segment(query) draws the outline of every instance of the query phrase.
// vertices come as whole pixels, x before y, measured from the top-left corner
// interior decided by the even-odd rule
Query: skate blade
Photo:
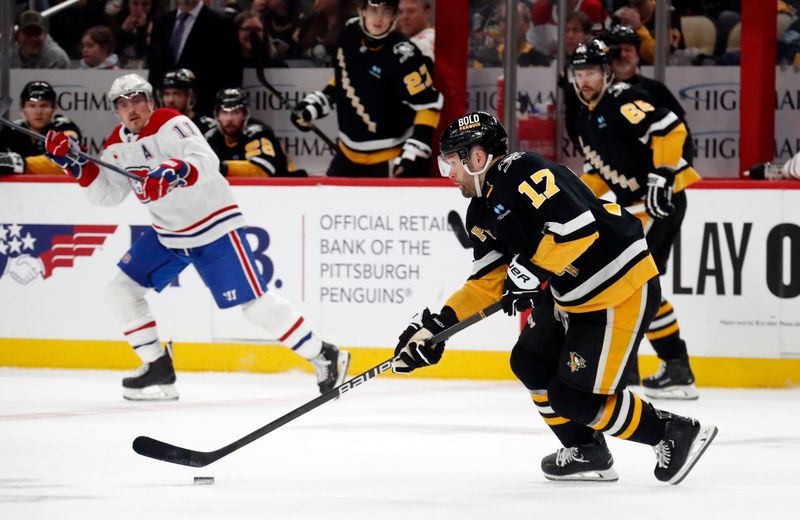
[[[642,387],[645,395],[646,396],[652,399],[679,400],[696,400],[700,397],[696,387],[693,383],[692,385],[681,385],[671,386],[660,389]]]
[[[682,482],[694,466],[717,435],[719,429],[713,425],[705,426],[701,425],[699,433],[692,442],[687,459],[683,466],[673,478],[668,481],[669,484],[676,485]]]
[[[555,475],[544,473],[545,478],[552,481],[571,481],[594,482],[614,482],[618,481],[619,477],[613,467],[605,470],[598,470],[576,473],[568,475]]]
[[[155,401],[178,400],[179,396],[177,390],[174,385],[154,385],[140,389],[123,388],[123,398],[127,400],[136,401]]]

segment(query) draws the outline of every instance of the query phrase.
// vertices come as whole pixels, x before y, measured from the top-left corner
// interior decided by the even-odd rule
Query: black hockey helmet
[[[362,8],[366,8],[368,5],[377,6],[385,5],[391,8],[396,12],[399,6],[399,0],[363,0],[362,4]]]
[[[181,69],[173,70],[166,73],[162,80],[161,89],[170,88],[180,89],[190,91],[196,91],[196,79],[195,75],[191,70],[184,68]]]
[[[609,68],[610,62],[610,51],[608,47],[602,39],[595,37],[589,37],[576,48],[570,58],[570,69],[575,70],[599,66],[603,67],[605,70]]]
[[[384,39],[396,29],[397,23],[396,14],[397,16],[399,5],[399,0],[362,0],[361,9],[359,13],[359,22],[362,33],[368,45],[373,46],[378,45],[380,41]],[[385,6],[391,8],[395,16],[393,22],[386,31],[378,35],[373,35],[367,30],[363,12],[370,6],[376,7]]]
[[[42,81],[30,81],[23,88],[20,95],[20,106],[23,106],[26,101],[31,100],[43,100],[48,101],[55,106],[56,102],[56,94],[54,89],[48,82]]]
[[[622,44],[630,44],[636,47],[638,52],[641,42],[641,38],[631,26],[618,24],[613,26],[610,30],[607,35],[608,42],[611,47],[612,55],[614,54],[615,48]]]
[[[494,116],[482,111],[475,111],[460,117],[448,125],[442,134],[440,140],[440,150],[442,155],[447,155],[454,152],[458,152],[462,160],[466,160],[469,149],[473,146],[479,145],[489,154],[499,156],[507,153],[507,133],[503,126]]]
[[[221,109],[233,110],[234,109],[241,108],[247,111],[249,99],[247,92],[240,88],[226,88],[219,91],[216,96],[215,103],[215,112],[217,112]]]

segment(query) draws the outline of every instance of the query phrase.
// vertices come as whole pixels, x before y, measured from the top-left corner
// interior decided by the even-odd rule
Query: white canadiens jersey
[[[171,159],[176,159],[190,163],[198,172],[197,182],[189,186],[175,188],[162,198],[151,202],[142,193],[141,184],[101,167],[99,176],[87,187],[92,202],[99,205],[117,205],[132,191],[147,207],[151,215],[153,227],[163,245],[169,248],[191,248],[206,245],[232,231],[245,225],[243,216],[233,197],[229,184],[219,171],[219,160],[194,123],[184,115],[169,109],[156,109],[139,135],[132,134],[120,125],[107,138],[101,158],[123,169],[150,170]]]

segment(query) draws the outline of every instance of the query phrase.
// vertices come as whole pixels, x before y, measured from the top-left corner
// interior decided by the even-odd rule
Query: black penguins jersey
[[[512,153],[493,165],[487,173],[483,189],[484,197],[472,199],[467,215],[467,227],[474,245],[475,256],[473,274],[464,287],[452,296],[447,303],[460,319],[500,298],[507,265],[512,255],[519,254],[533,263],[541,280],[549,280],[553,296],[560,309],[570,312],[591,312],[614,306],[624,301],[649,280],[659,273],[649,252],[640,221],[616,204],[597,199],[584,183],[568,168],[532,153]]]
[[[204,135],[213,129],[217,127],[216,120],[212,117],[204,115],[196,115],[192,120],[201,132]]]
[[[341,151],[353,162],[360,164],[375,164],[392,159],[398,155],[403,144],[413,134],[416,139],[429,144],[438,122],[443,102],[442,96],[433,86],[433,77],[427,60],[415,45],[396,30],[378,42],[367,45],[357,18],[353,18],[347,22],[340,35],[333,58],[334,72],[333,82],[326,90],[336,107]]]
[[[45,156],[44,142],[7,127],[3,127],[0,131],[0,152],[16,152],[26,160],[26,168],[24,173],[62,175],[64,171]],[[51,121],[39,132],[44,136],[51,130],[60,131],[80,142],[82,138],[82,134],[78,126],[68,118],[62,115],[56,114]],[[31,128],[25,119],[21,119],[14,122],[26,128]]]
[[[610,85],[596,105],[580,107],[577,124],[579,143],[584,159],[584,180],[598,196],[609,189],[616,195],[616,200],[624,206],[629,206],[640,201],[645,197],[647,189],[647,176],[658,167],[668,167],[675,172],[675,193],[701,178],[683,156],[687,129],[677,115],[665,107],[653,105],[651,99],[646,92],[627,83],[620,82]]]
[[[221,168],[226,176],[288,176],[293,174],[294,166],[288,159],[279,141],[270,127],[256,119],[250,117],[237,141],[230,142],[216,125],[205,134],[206,140],[222,162],[227,163]]]

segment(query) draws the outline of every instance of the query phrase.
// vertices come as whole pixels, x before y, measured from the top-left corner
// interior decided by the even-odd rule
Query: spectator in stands
[[[503,40],[504,36],[500,30],[501,21],[498,15],[498,8],[503,0],[490,0],[486,1],[476,0],[470,0],[470,33],[468,45],[468,57],[471,66],[481,66],[481,60],[487,56],[492,56]]]
[[[286,67],[285,62],[271,58],[277,53],[269,35],[265,34],[263,21],[256,11],[245,11],[238,14],[234,19],[240,45],[242,51],[243,65],[246,69],[260,66],[269,67]]]
[[[435,30],[432,26],[431,19],[433,13],[431,0],[400,0],[398,10],[398,29],[413,43],[419,48],[422,54],[434,61],[434,52]]]
[[[119,69],[119,60],[117,54],[114,53],[115,47],[115,43],[112,32],[108,27],[102,26],[96,26],[87,30],[83,35],[81,39],[81,54],[82,58],[79,63],[79,68],[88,69]]]
[[[626,25],[631,26],[641,39],[639,55],[644,64],[653,64],[655,54],[655,11],[656,0],[628,0],[628,6],[623,7],[614,12],[612,19],[614,25]],[[670,9],[670,46],[671,50],[686,48],[680,29],[680,17],[676,9]]]
[[[565,70],[560,73],[558,85],[564,92],[565,122],[565,127],[569,137],[575,146],[578,146],[577,133],[577,118],[581,103],[577,96],[571,75]],[[565,25],[565,48],[567,63],[577,47],[589,36],[592,26],[591,21],[586,13],[582,11],[573,11],[568,14]]]
[[[557,20],[558,0],[537,0],[531,9],[531,17],[532,27],[529,39],[536,48],[551,57],[556,57],[558,40],[557,41],[558,24]],[[607,15],[606,9],[601,0],[567,0],[567,13],[579,11],[585,13],[594,29],[601,29]]]
[[[50,36],[47,31],[41,14],[35,11],[25,11],[19,17],[16,41],[12,57],[11,68],[38,69],[65,69],[69,67],[69,58],[67,54]]]
[[[533,47],[526,38],[527,31],[531,23],[531,11],[521,2],[517,7],[517,64],[521,66],[549,66],[551,58]],[[500,42],[496,48],[488,48],[480,54],[474,64],[476,68],[487,67],[499,67],[503,65],[505,42]],[[505,5],[501,5],[498,9],[498,16],[500,20],[500,34],[504,35],[506,31]]]
[[[25,85],[20,94],[20,105],[23,118],[15,122],[26,128],[44,135],[50,130],[60,131],[80,141],[82,131],[64,115],[55,114],[56,102],[56,92],[49,83],[42,81],[32,81]],[[0,175],[15,174],[29,174],[62,175],[63,171],[46,157],[43,143],[4,125],[0,131]]]
[[[275,50],[273,58],[280,60],[294,57],[297,52],[297,40],[299,36],[300,28],[305,22],[308,15],[301,2],[289,0],[254,0],[252,4],[251,9],[260,15],[267,34],[271,40]]]
[[[294,165],[288,159],[280,143],[271,128],[263,122],[249,117],[248,96],[246,92],[239,88],[222,89],[216,96],[215,107],[215,116],[218,124],[205,135],[208,143],[220,159],[220,170],[224,176],[233,177],[307,176],[305,171],[295,169]]]
[[[147,40],[148,24],[154,19],[156,11],[156,3],[152,0],[126,0],[110,25],[113,31],[122,66],[128,68],[143,68],[148,49]]]
[[[298,42],[298,52],[300,57],[308,59],[316,66],[332,66],[332,58],[341,31],[348,19],[356,15],[359,0],[316,0],[312,14],[304,22]]]
[[[199,0],[178,0],[176,9],[154,19],[148,52],[149,82],[158,88],[161,80],[167,71],[179,68],[188,68],[196,74],[198,88],[196,111],[201,114],[210,114],[213,108],[215,93],[223,88],[242,86],[242,64],[241,51],[233,21],[206,6]]]
[[[179,69],[166,73],[162,79],[158,94],[158,100],[161,107],[173,109],[188,117],[200,130],[205,135],[212,127],[216,126],[216,122],[212,117],[198,114],[194,110],[197,89],[196,78],[193,72],[188,69]]]

